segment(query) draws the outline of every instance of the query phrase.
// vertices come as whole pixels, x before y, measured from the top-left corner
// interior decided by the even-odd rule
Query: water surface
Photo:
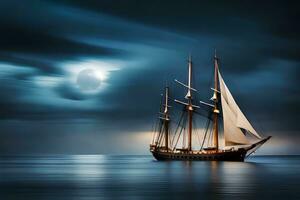
[[[99,199],[230,199],[300,199],[300,156],[262,156],[252,157],[245,162],[211,162],[205,161],[185,162],[181,161],[163,162],[156,161],[150,156],[116,156],[94,155],[62,155],[58,156],[0,156],[0,199],[29,199],[78,200],[86,199],[90,200]]]

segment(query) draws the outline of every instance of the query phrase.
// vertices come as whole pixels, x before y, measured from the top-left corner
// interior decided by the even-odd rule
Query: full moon
[[[91,69],[84,69],[79,72],[77,78],[77,84],[80,88],[81,89],[85,91],[92,91],[98,89],[101,84],[101,80],[100,77],[98,77],[95,70]]]

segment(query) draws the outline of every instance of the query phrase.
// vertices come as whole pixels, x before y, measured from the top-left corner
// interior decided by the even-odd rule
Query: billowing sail
[[[248,133],[249,133],[258,138],[261,138],[257,132],[254,129],[240,109],[236,103],[234,99],[226,85],[220,73],[221,72],[218,72],[219,78],[221,97],[221,101],[223,113],[224,129],[225,144],[226,146],[237,145],[249,144],[248,140],[245,136],[242,130],[244,130]]]

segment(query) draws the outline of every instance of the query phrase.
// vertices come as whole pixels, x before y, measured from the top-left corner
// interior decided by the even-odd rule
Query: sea
[[[88,200],[111,199],[138,199],[220,199],[237,200],[251,199],[255,200],[260,199],[276,199],[285,200],[300,199],[300,156],[252,156],[244,162],[189,161],[171,161],[167,162],[157,161],[150,155],[141,156],[131,155],[52,155],[32,156],[0,156],[0,200],[18,200]]]

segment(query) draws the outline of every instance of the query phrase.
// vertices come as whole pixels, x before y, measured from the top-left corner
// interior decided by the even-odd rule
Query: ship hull
[[[225,152],[204,153],[178,153],[170,152],[152,151],[152,153],[155,159],[161,161],[181,160],[196,161],[236,161],[243,162],[245,158],[247,151],[244,149],[238,149],[240,150]]]
[[[150,146],[150,151],[153,155],[156,160],[161,161],[181,160],[194,161],[238,161],[243,162],[247,154],[247,156],[248,156],[252,154],[255,150],[256,149],[262,145],[272,137],[270,136],[267,137],[255,143],[248,147],[243,148],[239,148],[235,150],[222,151],[215,151],[199,152],[201,151],[196,152],[192,151],[193,152],[182,152],[166,151],[166,149],[162,149],[159,147],[154,146]]]

